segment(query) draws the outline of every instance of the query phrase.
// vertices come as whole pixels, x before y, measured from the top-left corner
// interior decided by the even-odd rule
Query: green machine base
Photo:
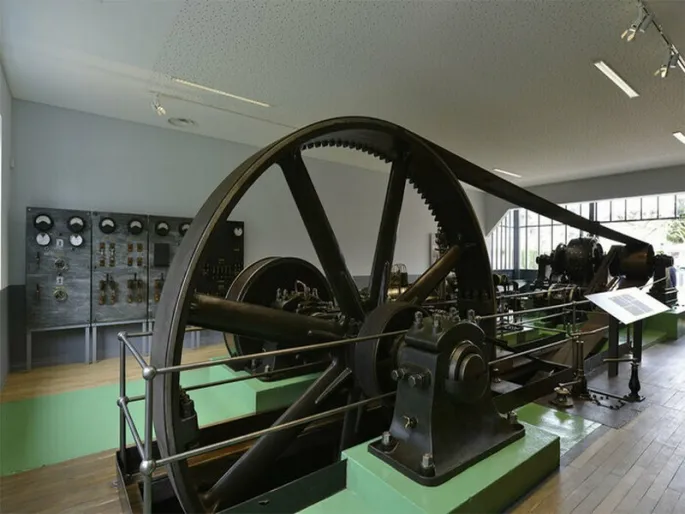
[[[412,481],[368,452],[368,442],[353,447],[342,453],[347,462],[347,484],[345,489],[301,511],[307,514],[339,514],[353,512],[357,514],[392,512],[396,514],[440,514],[466,512],[492,513],[501,512],[528,492],[559,466],[560,458],[560,438],[555,435],[531,425],[525,424],[526,432],[524,437],[474,465],[440,486],[426,487]]]
[[[675,306],[670,310],[665,312],[648,318],[645,322],[645,329],[659,330],[665,332],[666,339],[674,341],[685,335],[685,306]]]

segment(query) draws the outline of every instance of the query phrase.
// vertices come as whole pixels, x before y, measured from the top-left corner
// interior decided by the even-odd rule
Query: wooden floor
[[[620,430],[610,429],[571,462],[565,465],[512,510],[513,514],[582,513],[604,514],[613,513],[685,513],[685,337],[676,342],[658,345],[646,350],[643,363],[641,382],[649,403],[645,411]],[[621,374],[627,381],[628,369],[622,366]]]
[[[73,364],[60,366],[36,368],[28,372],[16,372],[8,375],[5,385],[0,392],[0,403],[22,400],[35,397],[100,386],[119,382],[119,358],[114,358],[100,361],[94,364]],[[197,349],[184,349],[182,356],[182,363],[198,362],[221,356],[228,356],[225,344],[203,346]],[[141,370],[133,357],[128,357],[127,362],[127,380],[141,379]]]
[[[570,462],[562,461],[561,469],[512,509],[513,514],[588,513],[602,514],[615,513],[685,513],[685,337],[678,342],[659,345],[646,350],[642,377],[643,391],[650,396],[645,411],[620,430],[609,429]],[[118,493],[115,483],[113,453],[109,451],[0,479],[0,513],[120,513]],[[101,368],[92,366],[90,376],[81,378],[87,384],[100,384],[104,380],[117,381],[117,364],[103,362]],[[55,370],[51,371],[45,375],[65,390],[75,387]],[[211,356],[211,349],[202,349],[195,353],[189,352],[186,358],[200,360]],[[20,386],[22,381],[17,377],[10,384]],[[23,395],[40,393],[29,393],[25,385]],[[626,379],[626,369],[621,374]]]

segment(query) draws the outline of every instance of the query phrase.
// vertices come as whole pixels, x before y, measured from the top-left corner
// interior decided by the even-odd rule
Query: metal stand
[[[619,321],[611,315],[609,321],[608,358],[604,361],[608,363],[607,373],[609,378],[612,378],[618,375],[618,361],[615,359],[619,359]]]
[[[95,323],[91,324],[90,327],[92,335],[90,339],[92,344],[91,351],[91,363],[97,363],[98,339],[98,327],[118,326],[125,325],[133,325],[141,322],[142,331],[145,332],[147,327],[147,320],[124,320],[122,321],[118,321]]]
[[[27,371],[31,371],[33,363],[32,361],[33,345],[33,333],[38,332],[45,332],[67,330],[80,328],[84,328],[84,363],[87,364],[91,363],[91,351],[90,324],[80,324],[61,327],[31,328],[27,330],[26,334],[25,347],[26,356],[25,369]]]

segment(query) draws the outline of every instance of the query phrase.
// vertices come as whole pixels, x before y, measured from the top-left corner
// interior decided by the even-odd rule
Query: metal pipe
[[[297,345],[307,341],[316,342],[330,341],[342,336],[345,329],[340,323],[311,316],[306,316],[269,307],[224,299],[203,294],[195,294],[192,300],[188,316],[188,323],[219,331],[263,339],[289,345]]]
[[[524,356],[542,351],[548,349],[556,347],[566,343],[571,340],[571,338],[567,338],[562,340],[558,341],[536,348],[524,351],[511,354],[501,358],[490,361],[489,364],[491,366],[519,357]]]
[[[132,344],[128,339],[128,336],[126,332],[120,332],[117,337],[127,347],[134,357],[141,368],[142,369],[149,367],[147,363],[140,353]]]
[[[537,308],[527,309],[528,310],[515,311],[518,315],[544,311],[552,309],[559,309],[571,306],[575,304],[579,304],[590,303],[590,300],[584,300],[580,301],[575,301],[557,305]],[[499,313],[495,314],[488,315],[482,316],[476,316],[476,321],[479,322],[485,320],[506,316],[512,315],[512,313]]]
[[[532,328],[555,333],[560,333],[567,334],[567,331],[554,328],[538,327],[538,326],[519,323],[509,322],[508,325],[521,327],[524,328]]]
[[[416,280],[407,290],[398,297],[397,301],[412,302],[421,302],[427,298],[431,292],[435,290],[443,279],[456,267],[459,261],[460,253],[460,246],[454,245],[447,251]]]
[[[508,294],[504,293],[496,296],[496,299],[505,299],[521,297],[528,296],[533,296],[547,294],[551,291],[548,290],[542,290],[538,291],[527,292]],[[566,287],[552,290],[556,292],[574,289],[577,287]]]
[[[187,387],[182,387],[186,392],[206,388],[233,383],[253,379],[269,376],[273,376],[293,371],[305,369],[328,363],[328,361],[316,361],[318,362],[304,364],[273,371],[252,374],[219,381],[205,383]],[[136,396],[129,397],[128,401],[129,403],[145,400],[145,395],[138,395]]]
[[[129,339],[152,336],[155,333],[152,331],[142,331],[140,332],[132,332],[126,334]],[[192,326],[188,326],[183,330],[186,332],[194,332],[206,330],[205,328],[201,327]]]
[[[152,474],[155,466],[152,462],[152,449],[153,441],[152,430],[153,419],[152,421],[153,411],[153,378],[145,379],[145,424],[144,429],[145,433],[144,444],[144,454],[143,461],[147,467],[143,475],[143,510],[144,514],[152,514]]]
[[[119,452],[123,473],[124,475],[128,475],[126,452],[126,419],[123,409],[120,409],[119,416]],[[119,395],[122,405],[126,397],[126,353],[124,344],[120,344],[119,352],[120,362],[120,380]],[[124,487],[123,483],[120,487]]]
[[[184,460],[239,444],[262,436],[269,433],[284,430],[324,419],[380,400],[394,396],[395,391],[367,399],[312,415],[285,423],[240,436],[227,440],[162,458],[156,461],[158,466],[164,465],[182,460]]]
[[[596,329],[589,331],[583,332],[583,331],[571,334],[573,336],[579,336],[592,335],[606,330],[609,329],[609,325],[605,325],[607,326],[600,327]]]
[[[194,363],[165,367],[157,369],[157,373],[167,373],[187,371],[197,369],[238,362],[267,357],[299,353],[305,351],[312,351],[337,347],[349,344],[356,343],[383,337],[390,337],[405,334],[409,330],[399,330],[390,332],[327,342],[316,344],[281,349],[258,353]]]
[[[126,403],[123,399],[120,399],[119,406],[124,415],[127,424],[130,430],[134,440],[137,449],[141,458],[144,459],[144,449],[143,444],[136,426],[135,425],[130,412]]]

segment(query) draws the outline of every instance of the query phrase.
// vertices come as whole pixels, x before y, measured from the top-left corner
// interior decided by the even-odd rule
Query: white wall
[[[188,216],[193,216],[209,194],[228,173],[257,149],[249,146],[118,120],[22,101],[14,101],[15,178],[12,183],[10,282],[21,285],[24,281],[24,237],[25,207],[33,206]],[[369,274],[387,174],[319,160],[308,160],[308,166],[344,252],[352,275]],[[246,221],[246,261],[250,262],[265,255],[296,255],[315,261],[313,250],[279,170],[275,167],[260,178],[240,204],[233,218]],[[428,263],[428,234],[435,229],[433,220],[417,194],[411,189],[406,193],[395,260],[406,263],[411,274],[423,271]],[[483,212],[483,196],[481,192],[468,191],[478,215]]]
[[[2,116],[2,152],[1,169],[2,212],[0,216],[0,246],[2,250],[2,257],[0,267],[0,289],[4,289],[7,285],[9,280],[8,271],[8,263],[7,254],[9,235],[8,229],[9,225],[9,220],[8,215],[10,206],[10,186],[11,132],[12,106],[12,98],[6,81],[4,75],[4,71],[0,65],[0,116]]]
[[[685,164],[682,165],[592,178],[544,185],[526,188],[530,191],[555,203],[568,203],[671,193],[685,191]],[[482,217],[484,230],[486,234],[497,224],[506,211],[514,206],[500,199],[488,194],[484,194]]]
[[[9,282],[8,266],[9,232],[10,190],[11,131],[12,109],[12,98],[4,76],[4,71],[0,65],[0,115],[2,119],[2,155],[0,165],[1,170],[0,179],[0,189],[2,197],[0,216],[0,389],[3,385],[9,366],[8,317],[7,286]]]

